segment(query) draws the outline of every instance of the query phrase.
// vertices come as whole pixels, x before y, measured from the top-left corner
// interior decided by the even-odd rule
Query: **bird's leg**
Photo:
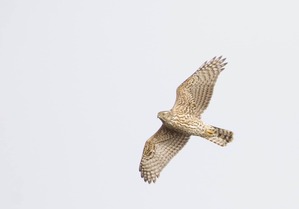
[[[207,127],[204,132],[204,135],[207,137],[211,137],[215,135],[216,131],[216,129],[212,127]]]

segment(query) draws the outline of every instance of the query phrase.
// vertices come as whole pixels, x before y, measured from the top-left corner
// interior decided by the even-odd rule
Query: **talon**
[[[209,137],[213,136],[216,132],[215,129],[209,128],[210,129],[206,129],[205,134]]]

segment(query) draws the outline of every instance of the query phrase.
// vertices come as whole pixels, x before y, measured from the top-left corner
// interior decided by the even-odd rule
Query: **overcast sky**
[[[90,0],[82,1],[68,0],[35,1],[0,0],[0,209],[62,209],[165,208],[179,209],[183,208],[226,209],[297,209],[299,205],[298,197],[299,191],[299,137],[297,133],[299,124],[298,93],[299,15],[297,1],[210,1],[186,1]],[[205,61],[222,54],[229,63],[218,79],[210,105],[203,115],[203,119],[210,124],[234,131],[235,139],[225,149],[199,137],[192,137],[186,146],[166,167],[155,184],[144,183],[138,170],[144,143],[161,125],[156,112],[170,109],[174,103],[176,87],[190,75]]]

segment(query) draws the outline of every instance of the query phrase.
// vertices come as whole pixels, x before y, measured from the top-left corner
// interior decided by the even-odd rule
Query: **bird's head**
[[[157,117],[163,122],[168,121],[170,120],[171,116],[171,112],[169,111],[162,111],[160,112],[159,112]]]

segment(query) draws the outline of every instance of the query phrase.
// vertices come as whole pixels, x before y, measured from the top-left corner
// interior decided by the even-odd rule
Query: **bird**
[[[151,183],[151,182],[155,183],[160,174],[163,169],[169,162],[186,144],[190,138],[190,136],[199,136],[221,146],[225,146],[233,140],[233,132],[222,128],[207,124],[201,119],[201,115],[208,106],[211,99],[216,81],[219,75],[224,69],[226,58],[219,57],[215,57],[210,60],[205,62],[189,77],[176,89],[176,98],[175,103],[171,110],[167,111],[162,111],[158,113],[157,117],[162,121],[162,125],[155,134],[148,139],[145,143],[139,168],[141,175],[145,182]]]

